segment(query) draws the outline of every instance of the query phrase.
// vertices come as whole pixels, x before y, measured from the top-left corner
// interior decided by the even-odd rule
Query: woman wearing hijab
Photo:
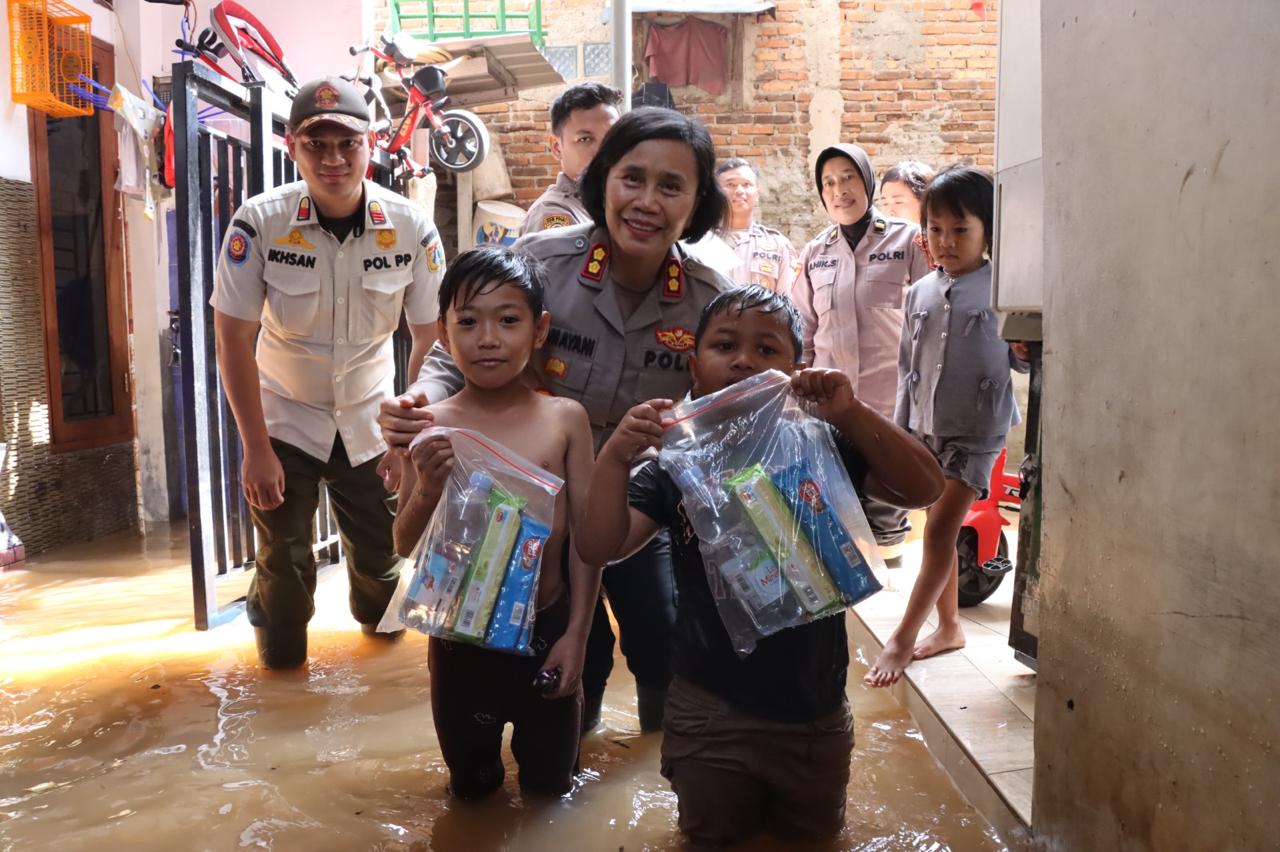
[[[849,376],[859,399],[886,417],[893,417],[898,377],[898,348],[903,326],[903,300],[910,283],[930,273],[930,262],[918,242],[919,226],[881,215],[871,203],[875,188],[874,170],[866,152],[856,145],[840,144],[824,149],[817,158],[815,176],[818,193],[832,224],[805,246],[800,259],[801,273],[790,292],[804,320],[804,359],[810,366],[839,369]],[[868,518],[886,559],[894,560],[908,529],[905,512],[877,503],[868,510]]]

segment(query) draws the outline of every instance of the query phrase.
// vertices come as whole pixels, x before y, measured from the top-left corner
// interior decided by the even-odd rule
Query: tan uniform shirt
[[[718,234],[737,254],[741,262],[730,276],[735,284],[755,284],[785,295],[790,293],[793,284],[799,273],[799,256],[791,243],[781,232],[753,222],[748,230],[724,230]]]
[[[403,309],[412,325],[434,322],[444,259],[438,232],[428,218],[406,199],[365,181],[364,222],[342,243],[318,224],[318,213],[301,180],[249,199],[236,213],[223,245],[210,304],[218,311],[239,319],[262,322],[256,353],[260,373],[262,403],[268,434],[325,461],[329,458],[338,432],[353,467],[377,456],[386,449],[375,420],[380,401],[393,393],[392,337]]]
[[[906,221],[878,216],[873,210],[873,222],[854,251],[835,224],[825,229],[801,252],[801,274],[790,293],[804,320],[804,359],[813,366],[840,369],[852,379],[857,397],[888,418],[893,416],[898,378],[898,348],[903,326],[903,300],[908,285],[930,272],[927,258],[914,241],[920,228]]]
[[[591,219],[579,195],[577,182],[560,172],[555,182],[536,200],[527,213],[520,230],[521,235],[579,224],[589,223]]]
[[[608,231],[587,224],[521,238],[517,246],[542,261],[547,272],[546,307],[551,317],[551,329],[545,347],[535,353],[534,366],[540,386],[552,393],[580,401],[588,411],[598,448],[632,406],[652,398],[680,399],[689,391],[691,383],[687,360],[694,348],[694,334],[703,308],[730,282],[677,245],[673,248],[664,269],[664,285],[652,289],[628,317],[619,306],[611,276]],[[462,386],[461,374],[443,349],[436,345],[423,367],[414,390],[424,390],[432,402],[448,397]]]

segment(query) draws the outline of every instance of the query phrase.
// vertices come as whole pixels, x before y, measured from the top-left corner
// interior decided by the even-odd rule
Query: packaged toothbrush
[[[532,613],[536,605],[533,597],[543,548],[551,530],[536,520],[526,517],[522,522],[505,571],[505,576],[489,624],[485,640],[488,646],[523,653],[527,651],[531,637]]]
[[[454,450],[454,467],[434,513],[409,560],[412,569],[402,572],[401,581],[378,628],[385,633],[408,627],[433,636],[529,656],[543,548],[553,526],[556,496],[563,485],[562,480],[482,435],[468,430],[438,427],[424,431],[414,444],[439,433],[448,435]]]
[[[711,591],[729,637],[739,655],[748,656],[760,638],[784,629],[840,613],[881,588],[873,570],[883,568],[858,497],[837,448],[832,427],[807,413],[790,391],[790,377],[772,370],[747,379],[720,392],[676,405],[665,430],[659,463],[680,489],[685,514],[698,537]]]

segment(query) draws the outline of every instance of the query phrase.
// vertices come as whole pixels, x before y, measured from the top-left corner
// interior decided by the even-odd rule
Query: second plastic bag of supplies
[[[454,452],[454,465],[438,505],[411,556],[412,571],[405,572],[378,629],[387,633],[407,626],[433,636],[475,644],[495,650],[526,655],[534,653],[530,649],[543,549],[553,527],[556,497],[564,481],[481,434],[468,430],[438,427],[421,432],[411,446],[437,435],[448,435]]]
[[[735,652],[746,657],[760,638],[813,620],[837,614],[881,589],[872,569],[883,569],[857,494],[835,443],[833,427],[809,414],[790,390],[790,378],[777,370],[750,377],[719,392],[676,405],[666,426],[659,463],[680,488],[686,515],[699,540],[711,590]]]

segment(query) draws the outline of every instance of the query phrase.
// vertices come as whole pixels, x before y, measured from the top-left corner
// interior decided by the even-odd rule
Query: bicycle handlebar
[[[349,52],[353,57],[372,50],[371,45],[367,44],[362,45],[353,45],[349,47]]]

